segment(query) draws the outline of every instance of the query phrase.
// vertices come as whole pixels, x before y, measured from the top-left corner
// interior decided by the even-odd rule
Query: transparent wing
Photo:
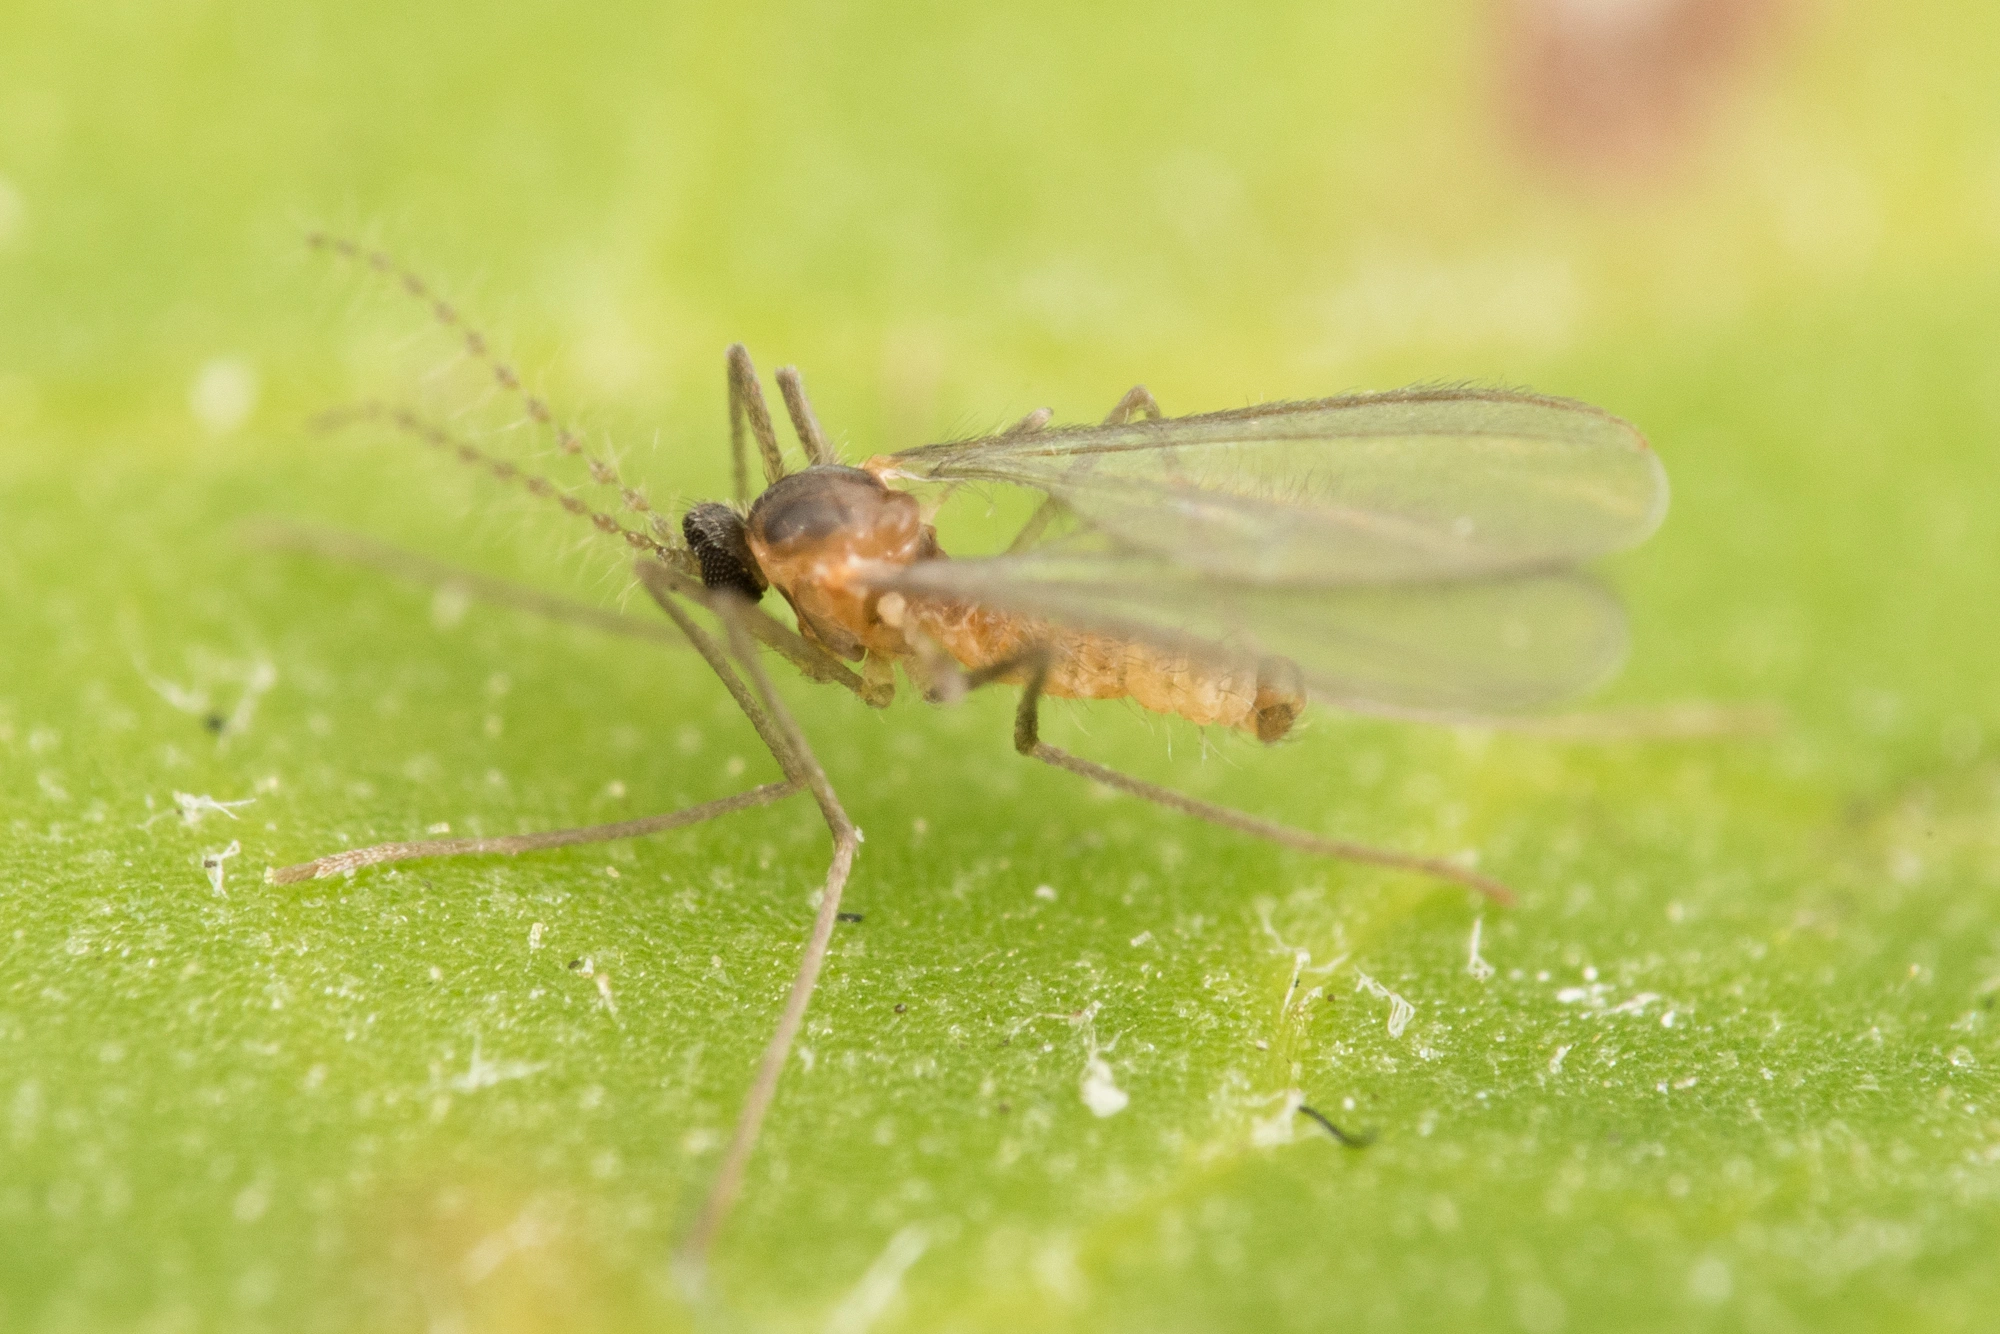
[[[1322,588],[1227,581],[1171,562],[1143,556],[1106,557],[1035,552],[1025,556],[929,561],[884,572],[872,585],[919,599],[977,604],[1071,629],[1140,640],[1225,664],[1257,663],[1276,656],[1296,665],[1312,698],[1349,710],[1409,714],[1491,713],[1534,708],[1588,689],[1612,675],[1622,660],[1626,641],[1622,608],[1604,587],[1577,573],[1532,574],[1501,579],[1411,585]]]
[[[890,456],[895,475],[912,480],[1009,482],[1039,488],[1123,548],[1222,576],[1260,583],[1339,586],[1448,580],[1563,568],[1632,545],[1656,528],[1668,500],[1664,470],[1637,430],[1618,418],[1578,402],[1491,390],[1442,388],[1275,404],[1189,417],[1006,435],[921,447]]]

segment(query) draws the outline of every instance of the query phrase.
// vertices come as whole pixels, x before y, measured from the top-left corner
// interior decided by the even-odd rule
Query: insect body
[[[1271,742],[1287,733],[1305,702],[1294,667],[1274,658],[1249,670],[1136,638],[1068,627],[964,597],[908,595],[895,589],[898,576],[915,564],[946,559],[914,495],[888,486],[875,471],[822,464],[781,479],[762,494],[744,519],[724,505],[703,505],[690,512],[683,526],[707,587],[757,593],[766,582],[779,588],[807,639],[845,658],[898,665],[936,694],[934,645],[961,667],[1010,680],[1025,679],[1032,654],[1046,658],[1042,692],[1057,697],[1111,699],[1129,696],[1145,707],[1196,722],[1243,728]]]
[[[1020,754],[1173,809],[1299,850],[1447,878],[1508,902],[1505,886],[1455,861],[1364,846],[1272,823],[1135,779],[1040,740],[1041,696],[1116,699],[1278,741],[1311,702],[1394,716],[1452,720],[1544,704],[1600,681],[1623,655],[1622,610],[1578,565],[1645,538],[1665,511],[1666,479],[1657,459],[1630,425],[1585,404],[1521,393],[1454,387],[1406,390],[1165,418],[1143,387],[1129,392],[1100,425],[1049,429],[1046,410],[1001,433],[842,463],[823,434],[795,371],[780,369],[777,381],[809,467],[788,469],[747,352],[727,353],[736,498],[690,508],[676,530],[602,460],[589,459],[592,477],[634,522],[395,408],[361,411],[553,501],[639,552],[635,575],[731,692],[783,771],[783,780],[683,811],[602,826],[505,837],[397,843],[345,851],[267,873],[278,884],[419,856],[512,853],[656,833],[809,792],[834,839],[831,863],[797,975],[687,1249],[698,1262],[726,1217],[817,980],[860,840],[800,729],[767,679],[756,644],[779,651],[811,679],[843,685],[873,705],[893,698],[898,670],[935,700],[999,681],[1021,686],[1013,739]],[[914,486],[1024,486],[1043,500],[1007,552],[964,560],[946,556]],[[583,446],[422,280],[350,242],[319,237],[313,243],[366,263],[421,299],[568,454]],[[773,588],[795,613],[795,631],[756,605]],[[745,431],[763,464],[765,489],[751,501]],[[722,623],[720,641],[690,614],[704,608]]]

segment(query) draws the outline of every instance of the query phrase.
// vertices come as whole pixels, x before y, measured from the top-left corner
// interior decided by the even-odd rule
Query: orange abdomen
[[[1052,656],[1043,690],[1051,696],[1094,699],[1130,698],[1152,711],[1178,715],[1200,725],[1220,724],[1249,731],[1268,743],[1287,734],[1305,703],[1294,667],[1273,659],[1258,666],[1221,664],[1139,642],[1058,627],[1026,617],[967,604],[924,602],[909,606],[908,623],[943,647],[960,665],[975,670],[1006,661],[1034,645],[1043,646]],[[1028,672],[1024,669],[1006,678],[1024,682]]]

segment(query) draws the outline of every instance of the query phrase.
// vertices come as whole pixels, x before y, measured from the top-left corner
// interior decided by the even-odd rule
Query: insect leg
[[[776,373],[776,379],[796,433],[808,456],[809,462],[814,465],[835,464],[839,462],[838,455],[826,437],[804,391],[802,380],[795,366],[783,366]]]
[[[782,655],[811,680],[844,686],[872,707],[886,707],[894,697],[893,679],[885,683],[870,681],[850,670],[837,658],[823,648],[808,641],[760,609],[753,606],[738,609],[736,614],[750,634]],[[713,606],[713,598],[698,580],[658,561],[639,561],[634,569],[650,595],[665,608],[669,597],[676,594],[706,606]]]
[[[1163,414],[1156,401],[1144,385],[1136,385],[1126,392],[1104,419],[1105,425],[1117,425],[1128,421],[1135,412],[1154,420],[1160,419]],[[1062,503],[1052,496],[1045,499],[1008,546],[1005,554],[1016,554],[1031,547],[1063,509]],[[1006,435],[1028,434],[1043,429],[1053,415],[1050,409],[1041,408],[1025,416],[1001,434]]]
[[[1136,413],[1153,420],[1160,420],[1163,413],[1149,390],[1143,385],[1135,385],[1124,395],[1104,419],[1104,425],[1116,425],[1126,423]]]
[[[1035,510],[1007,547],[1004,554],[1013,555],[1031,548],[1047,529],[1051,522],[1062,513],[1064,505],[1051,495]]]
[[[387,843],[330,854],[305,863],[267,870],[265,879],[269,884],[286,884],[327,877],[382,863],[425,858],[489,854],[514,854],[645,836],[698,823],[740,810],[763,805],[796,794],[803,785],[789,778],[784,782],[764,785],[748,791],[678,811],[616,823],[493,838],[444,839]]]
[[[741,613],[748,605],[726,595],[710,603],[728,626],[731,650],[754,686],[763,709],[751,717],[769,743],[792,781],[801,782],[812,792],[833,838],[832,854],[817,913],[780,1019],[768,1042],[715,1179],[687,1242],[684,1258],[698,1273],[741,1188],[743,1175],[819,977],[839,912],[840,899],[862,836],[849,819],[805,739],[763,669]],[[727,670],[712,639],[701,633],[677,606],[664,599],[662,603],[721,674]],[[747,712],[756,707],[739,697]]]
[[[750,496],[743,435],[746,420],[755,438],[762,461],[767,486],[785,476],[785,469],[760,382],[747,349],[738,342],[726,350],[732,456],[736,499],[739,503],[748,504]]]
[[[1049,665],[1046,650],[1023,655],[968,676],[968,685],[980,685],[1026,666],[1030,672],[1016,713],[1014,744],[1019,753],[1175,811],[1294,849],[1334,858],[1415,872],[1467,885],[1503,905],[1512,905],[1515,897],[1505,884],[1449,861],[1322,837],[1178,793],[1081,758],[1039,740],[1038,708]]]
[[[490,853],[509,854],[640,836],[679,827],[786,797],[810,785],[806,771],[792,756],[784,733],[764,712],[715,642],[690,619],[676,601],[655,595],[666,612],[720,678],[785,772],[786,781],[678,812],[614,824],[491,839],[440,840],[383,844],[326,856],[310,862],[267,871],[267,882],[281,884],[322,877],[379,863],[428,857]]]

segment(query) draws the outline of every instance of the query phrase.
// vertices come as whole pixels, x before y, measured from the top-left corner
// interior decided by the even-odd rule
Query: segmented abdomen
[[[964,667],[975,670],[1005,662],[1033,647],[1045,648],[1050,658],[1043,691],[1051,696],[1096,699],[1131,698],[1147,709],[1181,716],[1200,725],[1220,724],[1249,731],[1268,743],[1287,734],[1306,702],[1294,666],[1277,659],[1231,665],[1113,636],[1074,631],[1011,613],[959,603],[912,603],[907,612],[908,623],[941,646]],[[1004,679],[1025,682],[1027,667],[1006,674]]]

